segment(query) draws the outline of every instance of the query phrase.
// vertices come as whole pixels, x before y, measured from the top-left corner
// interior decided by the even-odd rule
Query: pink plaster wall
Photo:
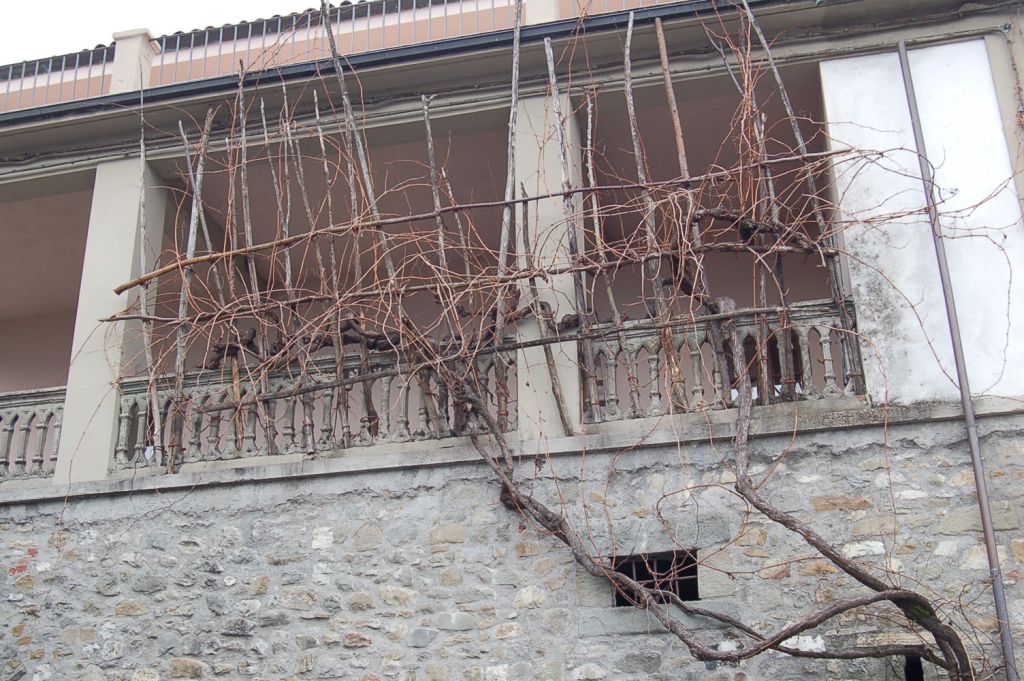
[[[0,393],[4,392],[61,386],[66,383],[70,358],[75,312],[72,310],[34,317],[0,320]]]

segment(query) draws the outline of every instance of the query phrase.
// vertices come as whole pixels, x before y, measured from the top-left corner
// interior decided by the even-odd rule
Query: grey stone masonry
[[[892,679],[899,661],[818,661],[769,654],[735,665],[699,664],[643,611],[613,607],[611,587],[578,569],[564,546],[503,506],[490,470],[468,457],[466,463],[174,488],[0,504],[0,546],[4,583],[0,607],[0,678],[148,681],[163,679],[478,681],[620,679]],[[930,595],[956,627],[972,635],[967,645],[978,660],[995,661],[993,617],[973,484],[960,422],[943,420],[765,436],[755,440],[755,470],[770,501],[812,524],[840,548],[894,582]],[[519,472],[539,496],[572,517],[600,555],[696,548],[702,605],[733,614],[766,633],[805,612],[861,590],[795,537],[747,510],[730,489],[729,439],[562,455],[543,460],[524,459]],[[1024,443],[1019,414],[983,418],[982,430],[1016,634],[1024,621],[1022,510]],[[913,639],[865,611],[855,611],[793,642],[810,650]],[[708,641],[724,649],[743,642],[701,620],[687,620]]]

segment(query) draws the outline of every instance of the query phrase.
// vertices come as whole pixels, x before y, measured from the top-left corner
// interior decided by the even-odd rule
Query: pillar
[[[147,29],[135,29],[113,34],[116,47],[111,79],[110,94],[139,91],[147,86],[149,82],[152,61],[158,50],[155,42]]]
[[[561,18],[561,13],[560,0],[529,0],[525,3],[524,12],[524,24],[528,25],[554,22]]]
[[[100,163],[96,172],[72,347],[62,431],[55,474],[57,484],[106,478],[115,447],[120,398],[118,380],[138,358],[139,350],[137,339],[125,345],[125,337],[137,338],[137,323],[107,323],[99,321],[128,308],[135,301],[135,291],[118,297],[112,289],[139,275],[140,205],[140,164],[137,158]],[[145,174],[145,201],[147,229],[152,238],[147,247],[147,261],[152,264],[161,247],[166,207],[166,195],[157,176],[148,168]]]
[[[833,148],[884,152],[881,157],[854,156],[836,163],[836,190],[842,219],[848,226],[844,235],[855,301],[868,390],[876,401],[958,400],[949,335],[909,110],[896,51],[821,62],[820,68],[829,135]],[[1024,242],[1020,206],[1011,178],[1014,177],[984,39],[915,48],[909,55],[929,161],[934,165],[941,218],[972,386],[986,394],[1013,397],[1024,395],[1024,374],[1016,369],[1024,363],[1024,345],[1014,340],[1024,322],[1024,284],[1011,265],[1024,260]]]
[[[567,220],[561,195],[561,159],[555,118],[550,97],[532,96],[520,100],[517,113],[517,142],[515,154],[518,195],[521,182],[529,195],[554,193],[554,197],[528,204],[529,232],[534,265],[547,269],[567,266],[570,262],[568,238],[570,229],[580,231],[581,201],[575,197],[571,219]],[[525,442],[565,435],[552,387],[552,382],[543,347],[520,350],[517,360],[520,435]],[[557,371],[573,432],[579,432],[582,402],[579,359],[576,340],[551,345]],[[576,311],[573,278],[569,273],[536,280],[540,299],[549,305],[556,321]],[[564,127],[569,150],[571,186],[580,186],[582,169],[580,134],[568,96],[561,95],[561,111],[570,113]],[[540,338],[539,322],[532,316],[520,322],[518,329],[522,341]],[[524,240],[517,229],[517,247],[521,268],[526,266]],[[532,302],[528,283],[521,283],[521,306]],[[521,206],[516,221],[521,228],[523,219]],[[583,247],[582,235],[578,235],[577,242]]]

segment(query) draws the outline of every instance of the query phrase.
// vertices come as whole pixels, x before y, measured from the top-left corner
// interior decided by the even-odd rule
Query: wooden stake
[[[612,282],[613,273],[599,270],[595,276],[603,281],[620,347],[624,352],[627,346],[627,341],[623,326],[623,319],[614,294]],[[594,161],[594,149],[593,130],[595,118],[594,105],[595,91],[589,90],[587,94],[587,126],[586,159],[588,182],[591,187],[596,186],[596,173]],[[595,243],[598,253],[598,260],[601,265],[607,265],[603,234],[600,218],[600,208],[598,192],[591,192],[589,196]],[[626,368],[630,391],[631,407],[636,414],[641,412],[639,379],[632,361],[626,361]],[[596,390],[591,395],[591,415],[596,421],[600,418]],[[614,370],[604,380],[615,380]]]
[[[564,192],[562,206],[567,228],[567,241],[570,253],[570,262],[576,265],[580,260],[580,255],[577,234],[578,217],[574,205],[570,175],[571,171],[568,156],[569,150],[564,128],[564,122],[550,36],[545,38],[544,43],[555,124],[559,148],[561,186]],[[596,401],[596,379],[592,362],[591,344],[587,340],[581,343],[582,367],[584,378],[584,404],[591,404]],[[591,310],[585,295],[582,273],[575,269],[572,274],[576,306],[582,331],[586,333],[593,324]]]
[[[145,362],[149,378],[147,389],[153,428],[151,435],[154,449],[154,464],[158,465],[164,455],[162,415],[159,402],[158,387],[156,383],[157,369],[155,365],[153,353],[153,321],[143,319],[142,325]],[[140,90],[140,194],[139,227],[140,231],[138,255],[140,272],[147,272],[147,260],[148,228],[146,210],[146,182],[147,168],[145,134],[144,90]],[[145,316],[149,314],[149,287],[148,283],[141,287],[139,294],[140,313]],[[144,441],[145,437],[143,430],[148,424],[139,423],[138,437]]]
[[[632,86],[631,49],[635,13],[631,12],[629,16],[624,53],[625,94],[638,181],[644,187],[641,191],[645,213],[644,222],[649,248],[653,249],[659,247],[655,229],[654,218],[656,207],[646,186],[648,181],[636,117]],[[662,334],[662,345],[672,374],[671,399],[675,403],[685,405],[686,399],[682,374],[675,351],[675,343],[670,330],[666,325]],[[656,316],[660,319],[666,319],[672,314],[666,302],[659,278],[660,260],[648,260],[645,265],[653,296]],[[627,351],[627,362],[631,362]]]
[[[528,279],[533,313],[537,321],[540,338],[545,341],[548,337],[546,326],[547,322],[541,308],[539,293],[536,284],[536,279],[532,274],[535,270],[535,266],[529,233],[528,210],[523,210],[523,243],[527,269],[531,274]],[[551,343],[544,343],[543,350],[551,379],[552,391],[564,432],[566,436],[573,436],[575,433],[565,400],[552,349]],[[521,190],[525,195],[525,187],[521,185]]]
[[[171,433],[171,451],[166,462],[168,472],[174,473],[183,451],[184,407],[184,378],[186,349],[185,345],[188,326],[183,323],[177,327],[176,334],[175,381]],[[198,156],[195,177],[195,185],[192,197],[190,217],[186,248],[186,258],[192,258],[195,252],[200,212],[202,208],[201,195],[206,157],[206,149],[213,118],[213,107],[208,109],[197,152]],[[193,267],[186,265],[183,270],[178,309],[178,319],[183,320],[188,314],[191,281],[193,277]]]

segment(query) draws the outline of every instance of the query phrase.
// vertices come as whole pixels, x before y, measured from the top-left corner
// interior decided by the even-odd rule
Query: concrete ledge
[[[305,460],[294,457],[243,459],[192,464],[179,474],[167,475],[138,471],[116,472],[110,479],[64,485],[41,484],[23,487],[6,482],[0,485],[0,506],[114,495],[127,495],[190,489],[207,486],[295,480],[313,477],[484,463],[468,438],[453,438],[441,441],[407,443],[343,450],[335,455]],[[534,457],[538,452],[554,456],[611,453],[640,448],[712,441],[731,438],[737,410],[724,410],[587,425],[584,433],[570,437],[550,437],[515,444],[519,457]],[[753,412],[752,433],[755,438],[914,423],[951,421],[962,417],[959,403],[924,403],[909,405],[870,406],[860,397],[843,397],[835,399],[756,407]],[[1024,400],[1000,398],[981,398],[976,401],[977,414],[981,418],[1024,413]]]
[[[579,624],[578,637],[583,638],[616,635],[646,635],[661,634],[670,635],[669,631],[648,611],[632,607],[604,607],[602,608],[581,608],[579,612]],[[685,614],[675,606],[668,606],[673,617],[690,629],[696,631],[705,631],[721,628],[709,619],[693,617]],[[696,601],[695,605],[707,607],[706,603]],[[718,608],[730,615],[737,614]]]

